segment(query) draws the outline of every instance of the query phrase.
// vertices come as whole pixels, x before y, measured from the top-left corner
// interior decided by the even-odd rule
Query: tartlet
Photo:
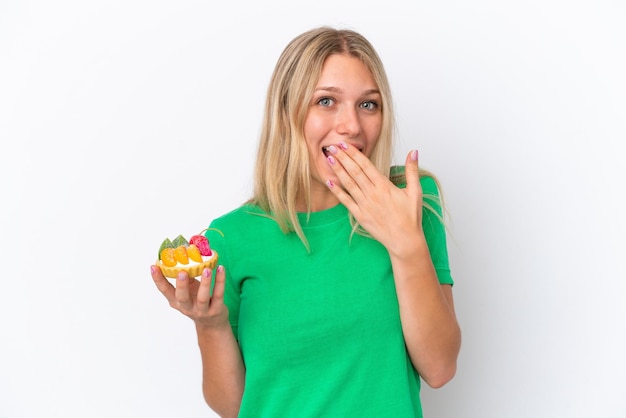
[[[216,267],[218,259],[218,253],[210,248],[208,239],[202,234],[192,235],[189,241],[181,235],[172,240],[166,238],[162,243],[159,249],[158,257],[156,264],[161,270],[165,277],[174,278],[182,271],[186,271],[190,277],[196,277],[201,276],[205,268],[213,269]]]

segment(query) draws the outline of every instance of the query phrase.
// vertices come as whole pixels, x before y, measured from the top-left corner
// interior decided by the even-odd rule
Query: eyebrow
[[[342,93],[342,90],[336,87],[332,87],[331,86],[327,87],[319,87],[314,90],[315,91],[325,91],[337,93]],[[363,92],[364,97],[365,96],[375,94],[381,94],[379,90],[377,89],[369,89]]]

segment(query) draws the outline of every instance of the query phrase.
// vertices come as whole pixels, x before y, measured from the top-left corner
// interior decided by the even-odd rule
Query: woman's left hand
[[[398,188],[370,162],[368,158],[352,146],[340,145],[328,160],[341,184],[327,183],[340,202],[344,204],[360,224],[387,249],[390,255],[397,295],[404,338],[411,361],[422,377],[432,387],[440,387],[452,378],[455,373],[461,338],[460,329],[455,315],[451,289],[450,285],[440,285],[428,249],[422,227],[422,189],[419,181],[417,151],[411,151],[406,158],[406,189]]]
[[[362,227],[386,247],[388,251],[399,255],[404,247],[404,238],[416,237],[409,231],[421,232],[422,228],[421,221],[422,192],[418,172],[418,154],[416,150],[411,151],[407,156],[405,165],[406,183],[406,188],[402,189],[394,185],[387,176],[380,173],[368,158],[354,147],[342,141],[335,149],[336,153],[328,157],[329,163],[339,180],[341,184],[337,185],[329,181],[327,185],[341,203],[345,205]]]

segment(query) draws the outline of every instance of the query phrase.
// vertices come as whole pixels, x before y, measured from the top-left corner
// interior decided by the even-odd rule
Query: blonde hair
[[[370,42],[357,32],[326,27],[319,27],[300,34],[287,45],[278,59],[268,87],[254,176],[254,193],[250,202],[258,206],[277,222],[283,232],[294,231],[308,249],[308,244],[297,216],[296,203],[299,196],[303,196],[308,213],[310,213],[310,176],[309,157],[304,134],[304,125],[309,103],[326,59],[332,54],[344,54],[360,59],[373,76],[381,95],[382,121],[380,135],[370,155],[370,160],[381,173],[390,173],[395,122],[390,86],[381,60]],[[364,233],[351,216],[351,221],[357,232]]]

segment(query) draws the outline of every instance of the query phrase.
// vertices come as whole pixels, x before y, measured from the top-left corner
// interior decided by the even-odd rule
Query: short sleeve
[[[437,183],[433,177],[423,175],[420,179],[423,195],[422,225],[432,261],[440,284],[446,284],[453,285],[453,279],[451,275],[449,264],[447,246],[447,238],[439,189]],[[404,176],[405,170],[405,166],[392,166],[390,173],[390,177],[394,183],[401,188],[406,188],[406,181]]]
[[[424,205],[422,211],[422,225],[432,261],[440,283],[454,285],[453,279],[450,271],[447,244],[446,230],[443,215],[440,194],[437,184],[432,177],[425,176],[420,179],[420,183],[422,187]]]

